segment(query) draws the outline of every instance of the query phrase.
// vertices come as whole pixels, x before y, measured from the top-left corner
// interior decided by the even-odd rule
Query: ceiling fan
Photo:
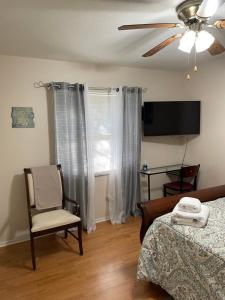
[[[164,23],[142,24],[123,25],[118,28],[120,30],[144,29],[157,28],[184,28],[186,32],[173,35],[145,53],[142,57],[147,57],[151,56],[155,54],[178,39],[180,39],[180,43],[178,49],[185,52],[190,53],[193,47],[195,46],[196,52],[201,52],[207,50],[212,56],[217,55],[225,52],[224,46],[209,33],[206,29],[208,28],[225,29],[225,19],[218,20],[212,24],[209,23],[210,19],[215,13],[220,6],[225,2],[225,0],[186,0],[176,7],[177,16],[184,23]]]

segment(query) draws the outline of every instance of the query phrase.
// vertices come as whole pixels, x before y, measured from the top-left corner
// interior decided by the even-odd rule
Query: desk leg
[[[148,200],[150,200],[150,176],[148,173]]]

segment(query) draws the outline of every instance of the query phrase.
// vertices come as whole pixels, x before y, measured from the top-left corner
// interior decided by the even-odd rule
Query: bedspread
[[[144,238],[139,258],[137,274],[137,279],[149,281],[159,285],[169,293],[174,299],[181,300],[217,300],[225,299],[225,198],[221,198],[216,200],[205,203],[209,208],[210,214],[206,228],[196,228],[188,226],[174,225],[170,222],[171,213],[162,216],[156,219],[149,228]]]

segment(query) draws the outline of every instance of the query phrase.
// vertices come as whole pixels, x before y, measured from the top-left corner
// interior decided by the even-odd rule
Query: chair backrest
[[[26,187],[27,197],[27,203],[29,207],[35,208],[35,202],[34,187],[33,174],[32,176],[31,168],[25,168],[24,171]],[[61,169],[61,165],[57,165],[58,173],[58,174],[60,181],[61,185],[60,186],[62,197],[62,205],[63,203],[63,179]]]
[[[200,164],[197,165],[184,167],[181,168],[181,180],[185,178],[195,178],[197,177],[200,166]]]

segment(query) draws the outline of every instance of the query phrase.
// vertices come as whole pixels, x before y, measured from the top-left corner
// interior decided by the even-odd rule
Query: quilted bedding
[[[196,228],[188,226],[176,225],[170,223],[171,212],[156,219],[153,224],[149,227],[144,239],[139,258],[137,274],[137,279],[149,281],[161,286],[164,289],[176,300],[225,300],[225,198],[216,199],[218,200],[203,203],[209,207],[210,213],[208,222],[205,228]]]

